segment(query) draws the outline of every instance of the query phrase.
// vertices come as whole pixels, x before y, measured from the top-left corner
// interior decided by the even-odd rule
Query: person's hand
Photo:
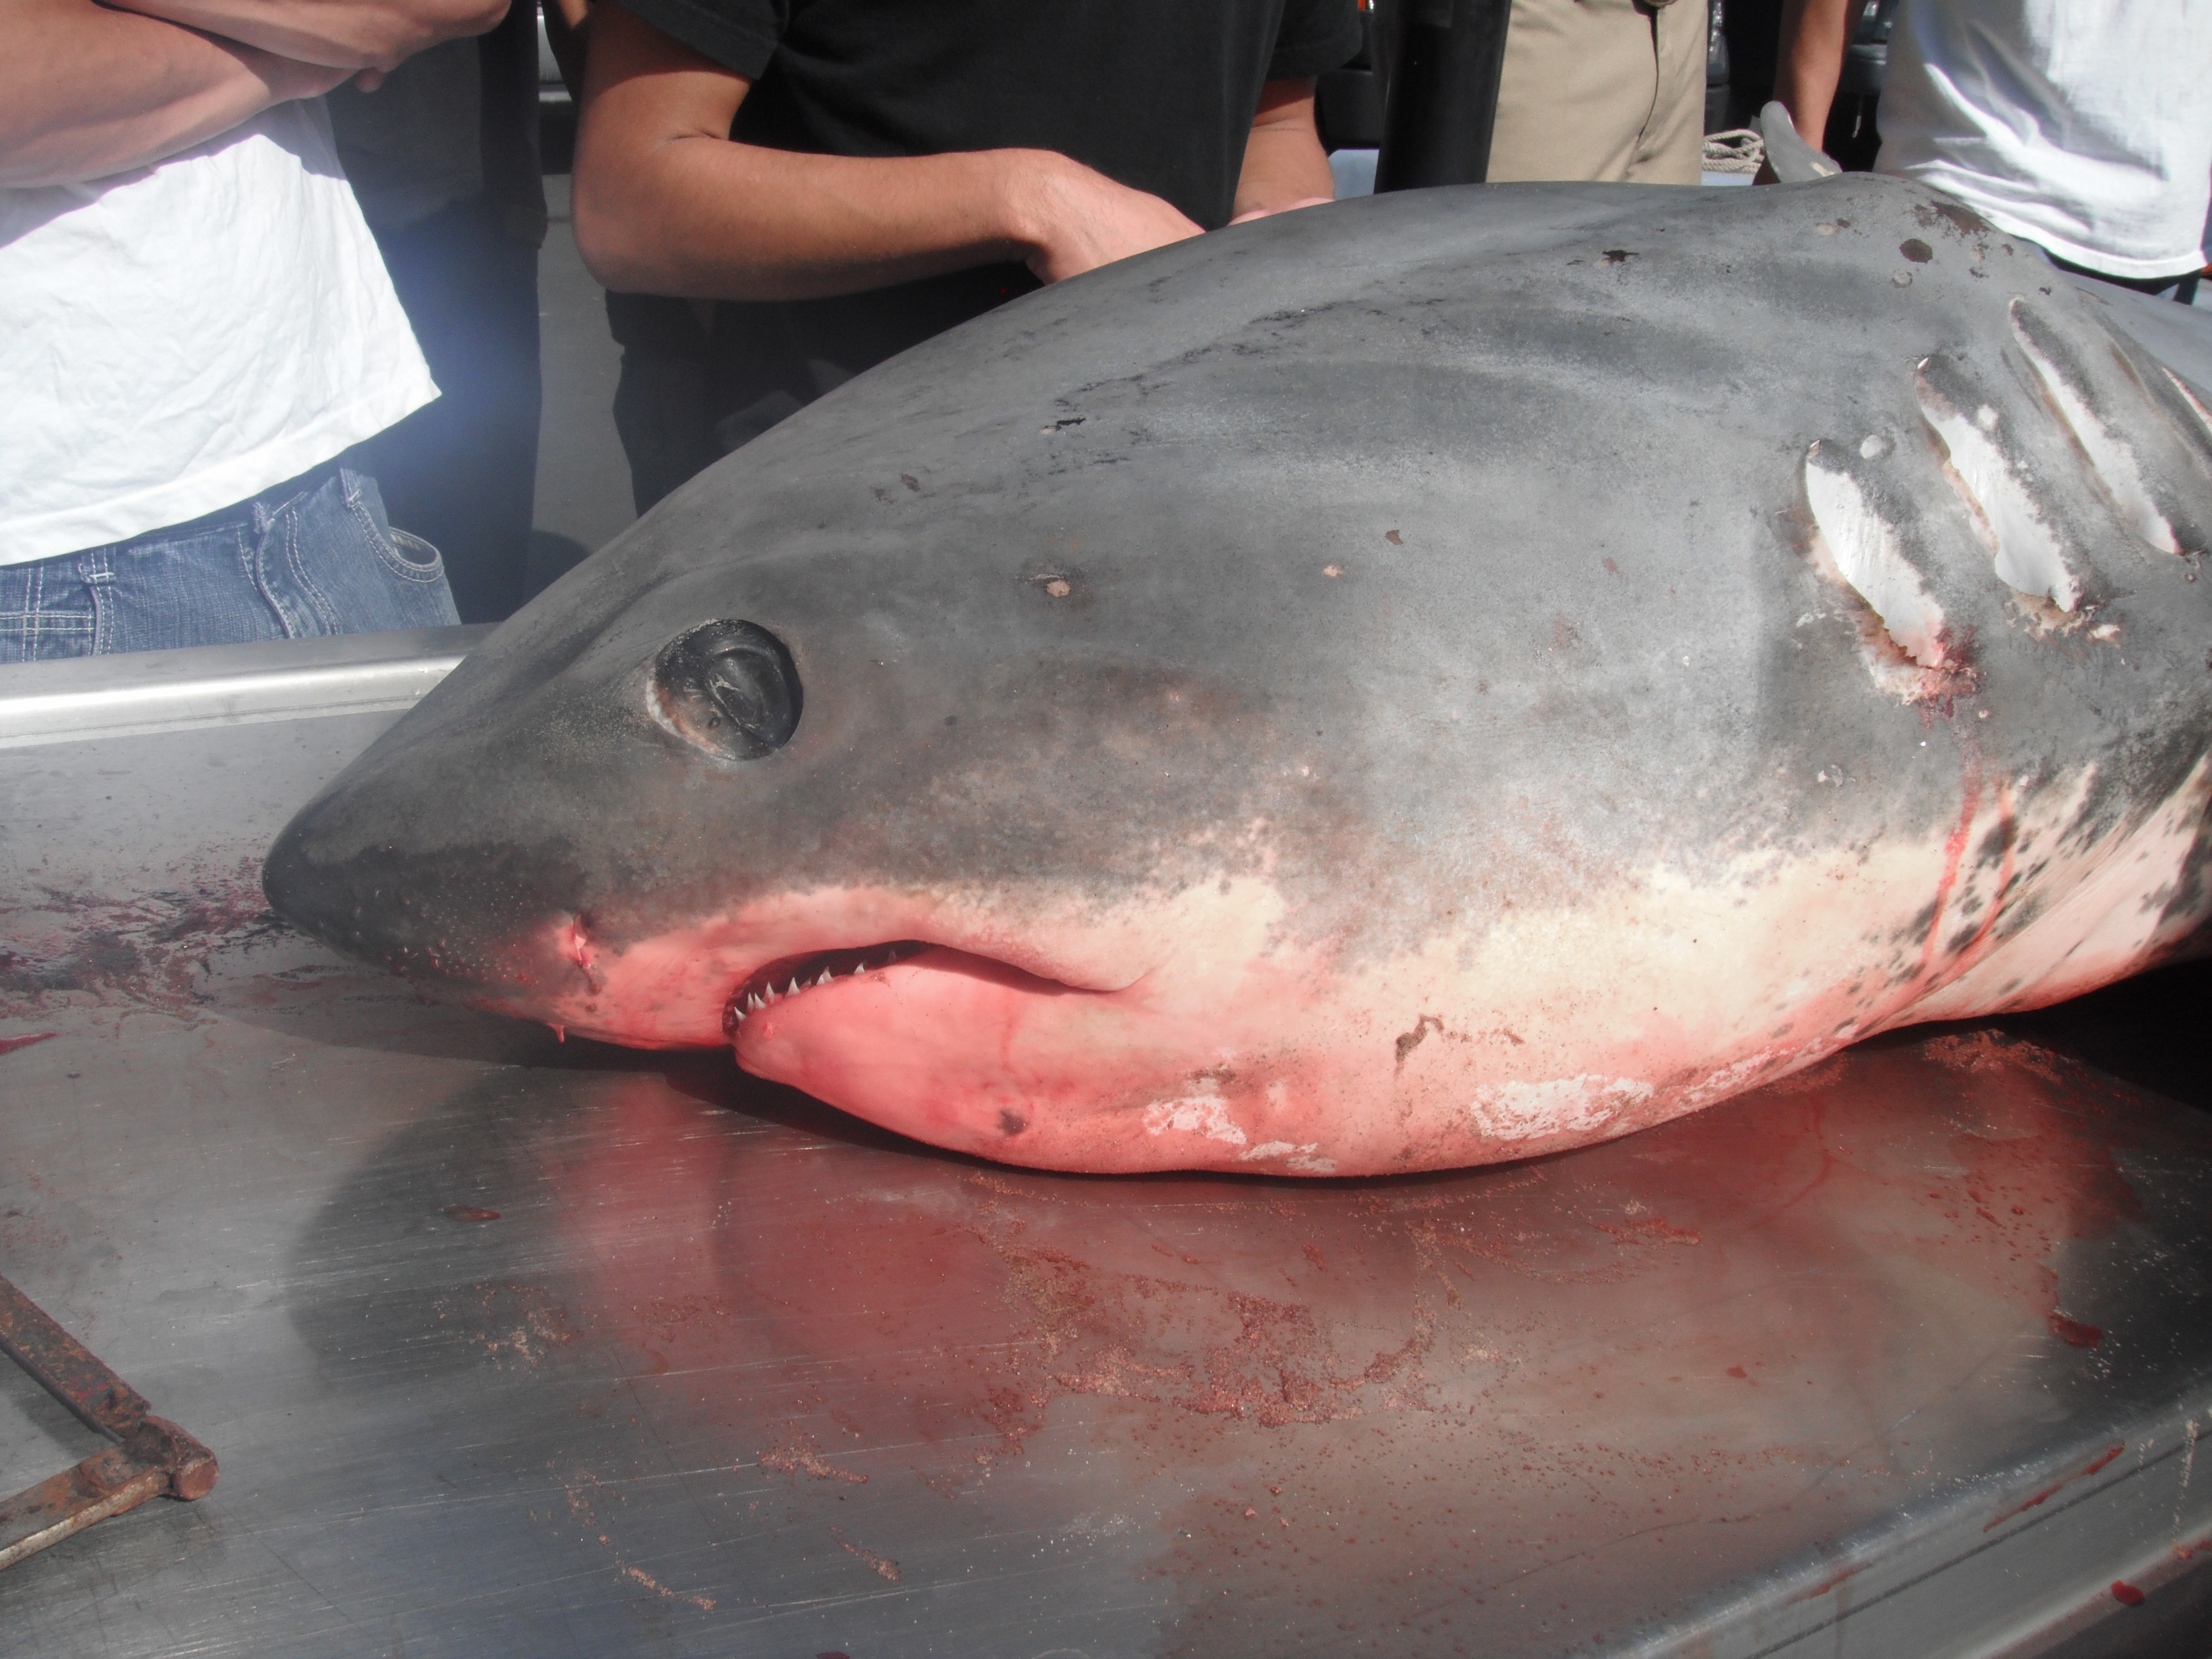
[[[1170,204],[1156,196],[1125,186],[1078,162],[1051,152],[1021,152],[1012,215],[1019,228],[1014,240],[1027,249],[1025,262],[1035,275],[1048,284],[1164,245],[1202,234],[1202,228]]]
[[[1332,197],[1310,196],[1275,204],[1254,208],[1237,215],[1229,222],[1232,225],[1240,225],[1278,214],[1315,206],[1330,204],[1335,199]]]

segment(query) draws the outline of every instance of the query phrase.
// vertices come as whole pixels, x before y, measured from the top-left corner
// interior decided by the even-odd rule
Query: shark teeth
[[[726,1036],[732,1036],[747,1018],[785,999],[849,977],[886,968],[930,947],[920,941],[900,941],[860,950],[826,952],[799,963],[796,968],[781,963],[757,972],[740,986],[726,1008],[723,1024]]]

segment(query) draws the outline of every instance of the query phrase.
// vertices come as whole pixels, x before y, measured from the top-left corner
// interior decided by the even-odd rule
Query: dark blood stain
[[[2099,1346],[2104,1334],[2102,1328],[2072,1319],[2054,1310],[2047,1316],[2051,1331],[2070,1346],[2092,1350]]]
[[[1402,545],[1402,538],[1399,530],[1392,529],[1385,532],[1385,539],[1393,545]]]
[[[901,474],[902,482],[910,492],[920,493],[921,488],[915,476]]]
[[[1933,258],[1933,249],[1924,241],[1914,238],[1906,240],[1899,245],[1899,252],[1903,258],[1914,264],[1925,264]]]
[[[52,1031],[44,1031],[28,1035],[12,1037],[0,1038],[0,1054],[4,1054],[31,1045],[56,1036],[58,1033]]]
[[[1950,222],[1957,230],[1969,236],[1991,234],[1993,228],[1990,223],[1964,206],[1954,203],[1932,204],[1935,214]]]
[[[2115,1599],[2129,1607],[2142,1606],[2146,1598],[2145,1592],[2124,1581],[2115,1580],[2111,1586],[2111,1593]]]
[[[1395,1041],[1397,1066],[1401,1069],[1410,1055],[1421,1043],[1431,1030],[1442,1032],[1443,1026],[1440,1017],[1423,1013],[1410,1030],[1399,1035]]]
[[[1325,1272],[1328,1268],[1324,1253],[1316,1245],[1308,1243],[1302,1247],[1303,1253],[1317,1270]]]
[[[27,1018],[57,994],[88,993],[103,1000],[115,993],[167,1012],[195,1011],[201,979],[215,953],[254,942],[282,929],[259,893],[258,873],[247,862],[234,870],[207,873],[188,889],[164,890],[120,901],[88,893],[47,890],[38,902],[9,914],[10,947],[0,952],[0,1017]]]
[[[1010,1139],[1019,1134],[1028,1127],[1028,1120],[1020,1114],[1010,1109],[1002,1109],[999,1114],[998,1120],[1001,1133]]]
[[[1604,250],[1603,256],[1604,263],[1608,265],[1618,265],[1638,256],[1635,252],[1620,248]]]
[[[441,1213],[449,1219],[465,1224],[477,1224],[495,1221],[501,1218],[501,1212],[495,1210],[471,1206],[456,1204],[445,1206]]]
[[[1727,1368],[1725,1374],[1731,1377],[1741,1380],[1747,1380],[1747,1372],[1745,1367],[1739,1365],[1733,1365]]]

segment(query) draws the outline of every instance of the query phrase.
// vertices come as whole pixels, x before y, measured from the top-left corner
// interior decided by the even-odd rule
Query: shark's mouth
[[[908,939],[858,948],[818,951],[780,958],[757,969],[740,984],[726,1006],[721,1024],[725,1036],[733,1040],[748,1016],[806,990],[886,968],[933,948],[927,942]]]

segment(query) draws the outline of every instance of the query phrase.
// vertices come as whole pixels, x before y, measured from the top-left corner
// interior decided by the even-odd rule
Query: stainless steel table
[[[738,1073],[725,1054],[633,1054],[421,1001],[276,925],[258,896],[257,854],[289,811],[442,672],[469,637],[459,631],[0,671],[0,1040],[53,1035],[0,1051],[0,1267],[222,1459],[222,1483],[197,1504],[159,1500],[0,1573],[0,1654],[1060,1656],[1352,1654],[1856,1656],[2121,1651],[2186,1630],[2212,1574],[2212,1120],[2002,1029],[1954,1028],[1866,1044],[1796,1079],[1631,1139],[1508,1168],[1384,1182],[1055,1178],[921,1149]],[[11,1373],[0,1377],[0,1487],[10,1491],[85,1455],[84,1431]]]

